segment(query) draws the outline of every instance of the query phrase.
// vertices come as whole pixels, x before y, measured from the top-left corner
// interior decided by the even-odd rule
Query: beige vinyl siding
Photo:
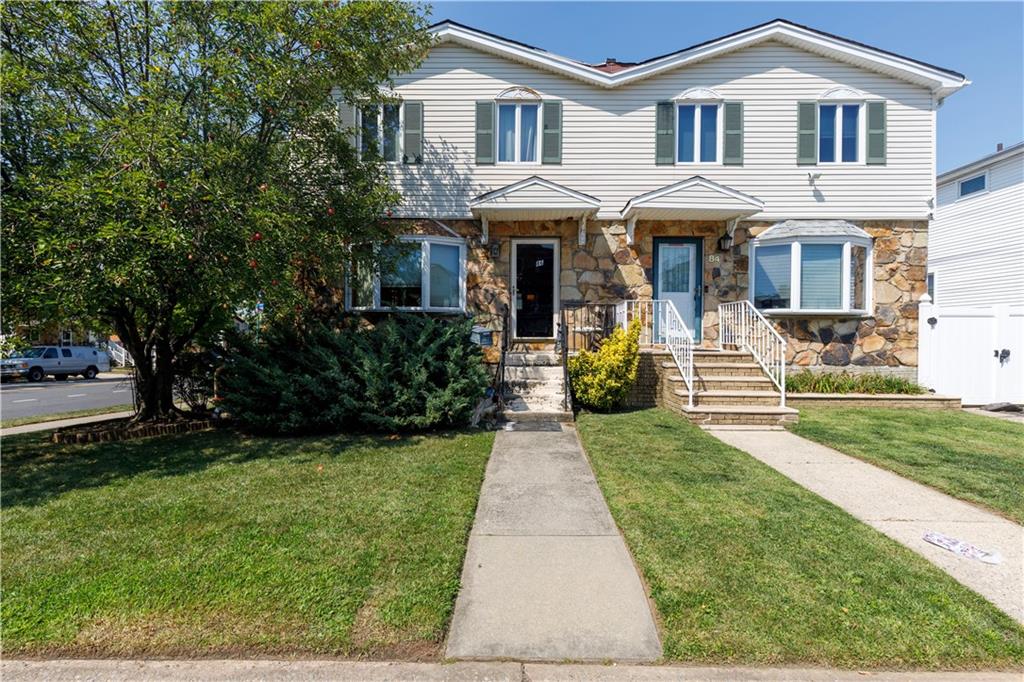
[[[924,219],[934,187],[932,96],[926,89],[771,41],[615,89],[597,87],[458,45],[439,44],[416,71],[398,79],[395,88],[402,97],[424,101],[424,165],[393,168],[394,180],[406,198],[400,212],[405,216],[468,217],[468,199],[536,174],[602,200],[599,218],[614,218],[628,199],[698,174],[765,201],[765,212],[754,218]],[[796,166],[796,105],[839,85],[857,88],[870,98],[888,101],[888,162],[886,166],[844,165]],[[545,166],[538,164],[478,166],[474,162],[474,102],[488,99],[514,84],[536,89],[543,98],[564,101],[562,164]],[[701,164],[655,165],[655,103],[672,99],[692,87],[713,88],[724,100],[744,102],[744,165]],[[815,186],[808,184],[808,171],[822,173]]]
[[[984,169],[965,174],[938,186],[938,207],[929,231],[929,270],[936,273],[936,302],[943,306],[1024,304],[1024,152],[989,165],[987,191],[958,198],[958,182],[983,173]]]

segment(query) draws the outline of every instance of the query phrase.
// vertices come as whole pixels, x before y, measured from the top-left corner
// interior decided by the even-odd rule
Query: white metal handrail
[[[108,349],[111,356],[116,363],[121,367],[134,366],[134,360],[125,347],[118,343],[109,340],[108,345]]]
[[[786,342],[769,321],[747,300],[719,304],[719,335],[718,342],[720,350],[726,345],[733,345],[738,349],[750,352],[780,391],[780,405],[785,406],[786,393],[785,386]]]
[[[693,408],[694,382],[693,357],[694,353],[694,335],[682,318],[673,302],[669,300],[625,300],[616,305],[617,322],[626,329],[633,320],[639,320],[641,329],[640,342],[641,347],[664,345],[669,350],[687,387],[688,405]]]

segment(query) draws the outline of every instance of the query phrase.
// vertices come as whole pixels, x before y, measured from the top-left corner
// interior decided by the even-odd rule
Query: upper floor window
[[[407,101],[407,102],[365,106],[358,108],[358,136],[357,147],[361,155],[379,155],[384,162],[392,163],[421,164],[423,156],[423,102]]]
[[[718,162],[719,128],[719,105],[715,103],[702,103],[700,104],[681,104],[677,106],[677,148],[676,159],[678,163],[714,163]]]
[[[980,174],[960,181],[958,185],[958,197],[964,197],[979,192],[985,191],[987,187],[987,177],[985,173]]]
[[[538,126],[540,105],[535,103],[498,103],[498,163],[536,163],[538,159]]]
[[[407,236],[390,251],[382,253],[380,259],[384,264],[380,272],[373,272],[367,266],[351,268],[348,279],[347,304],[350,309],[363,310],[397,309],[415,311],[454,312],[463,310],[465,306],[465,271],[466,249],[464,240],[454,238]]]
[[[857,163],[860,159],[860,111],[861,105],[857,103],[835,104],[819,104],[818,155],[818,160],[822,163]]]

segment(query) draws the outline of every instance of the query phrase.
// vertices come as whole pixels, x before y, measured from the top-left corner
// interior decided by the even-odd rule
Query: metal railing
[[[616,304],[616,318],[619,324],[625,328],[636,319],[640,324],[640,347],[666,346],[672,356],[687,387],[688,405],[693,408],[694,382],[693,356],[694,352],[694,335],[686,324],[671,300],[627,300]]]
[[[750,352],[780,391],[780,406],[785,406],[786,393],[785,386],[786,342],[762,314],[747,300],[719,304],[719,348],[729,345]]]
[[[495,402],[499,410],[504,408],[506,395],[508,391],[508,386],[505,374],[506,362],[506,356],[511,347],[512,333],[510,326],[511,314],[509,305],[505,305],[502,314],[500,349],[499,361],[496,371],[493,385]]]
[[[562,389],[563,399],[562,404],[563,410],[568,411],[569,405],[570,384],[568,366],[570,337],[569,328],[570,328],[568,310],[563,306],[559,312],[559,321],[557,333],[557,347],[560,352],[561,357],[562,379],[563,384]]]
[[[107,345],[110,355],[117,365],[123,367],[134,366],[135,362],[131,355],[122,344],[111,341],[109,341]]]

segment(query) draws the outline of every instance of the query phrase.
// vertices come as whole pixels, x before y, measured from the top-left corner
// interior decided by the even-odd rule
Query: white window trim
[[[413,312],[458,313],[464,312],[466,308],[466,258],[467,254],[466,241],[462,238],[419,235],[400,236],[399,241],[403,243],[420,243],[421,253],[421,297],[426,305],[420,306],[387,307],[381,305],[380,298],[381,281],[379,273],[373,274],[373,305],[358,307],[352,305],[352,286],[347,274],[345,280],[345,306],[347,310],[355,312],[381,312],[394,311]],[[459,305],[455,307],[444,307],[430,306],[430,247],[432,243],[459,246]]]
[[[956,182],[956,191],[957,195],[955,202],[967,200],[990,193],[990,184],[989,169],[982,172],[963,177]],[[960,192],[963,183],[983,176],[985,179],[985,184],[984,189],[964,195]]]
[[[675,147],[673,153],[676,166],[721,166],[724,147],[724,108],[722,100],[714,99],[678,99],[673,102],[675,108]],[[701,143],[701,120],[700,109],[701,105],[716,105],[716,161],[700,161]],[[678,109],[683,106],[695,106],[694,129],[694,161],[680,161],[679,156],[679,140],[681,136],[681,119]]]
[[[925,284],[926,285],[925,292],[931,300],[930,302],[934,305],[939,297],[939,278],[937,270],[927,270]],[[928,281],[930,277],[932,284],[929,292]]]
[[[367,107],[377,107],[378,114],[377,147],[383,157],[384,126],[383,121],[383,106],[388,105],[397,105],[399,112],[399,125],[396,144],[396,160],[383,162],[389,165],[399,165],[403,164],[404,146],[405,114],[404,102],[386,102],[379,104],[364,104],[356,107],[356,149],[361,159],[363,152],[363,109]]]
[[[529,99],[497,99],[495,103],[495,116],[494,157],[496,165],[540,166],[543,153],[541,148],[542,138],[541,131],[543,124],[543,108],[541,100]],[[535,130],[535,161],[520,161],[521,147],[521,114],[523,106],[535,106],[537,110],[537,122]],[[500,125],[500,106],[515,106],[513,153],[514,161],[501,161],[499,158],[501,130]]]
[[[790,245],[790,308],[758,309],[764,316],[846,316],[869,317],[873,310],[873,240],[856,237],[822,236],[820,237],[794,237],[785,239],[771,240],[758,244],[756,240],[751,243],[748,301],[755,306],[756,276],[756,249],[760,246]],[[842,245],[841,276],[841,295],[842,307],[837,309],[804,309],[800,308],[801,286],[801,243],[806,244],[823,244]],[[855,308],[851,307],[850,270],[853,246],[860,246],[866,248],[864,308]]]
[[[866,134],[867,130],[865,102],[860,100],[826,100],[818,100],[817,116],[818,120],[815,152],[818,159],[816,164],[827,166],[866,166]],[[847,105],[858,105],[857,126],[857,159],[853,161],[842,161],[842,108]],[[820,149],[822,110],[823,106],[836,106],[834,125],[834,161],[822,161],[820,157]]]

